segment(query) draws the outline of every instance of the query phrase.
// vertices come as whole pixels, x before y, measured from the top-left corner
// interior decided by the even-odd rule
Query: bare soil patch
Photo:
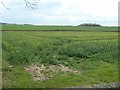
[[[33,80],[38,81],[44,81],[49,79],[53,77],[54,77],[55,74],[60,74],[64,73],[69,72],[77,74],[80,74],[80,71],[73,69],[70,68],[66,66],[59,64],[61,65],[54,65],[46,66],[42,64],[40,65],[31,65],[23,68],[32,74],[33,78]]]

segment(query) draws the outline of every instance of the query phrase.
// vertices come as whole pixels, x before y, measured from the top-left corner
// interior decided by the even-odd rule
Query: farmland
[[[35,31],[34,30],[46,31],[50,31],[55,30],[53,31],[57,30],[55,31],[62,31],[60,30],[65,31],[82,31],[80,30],[85,31],[118,31],[118,27],[112,26],[114,27],[109,27],[107,26],[103,27],[95,26],[91,27],[93,26],[85,26],[87,27],[83,26],[58,26],[52,25],[54,26],[50,25],[52,26],[46,25],[22,25],[8,24],[4,24],[6,25],[2,25],[2,30],[29,30],[27,31],[31,30]]]
[[[10,30],[16,30],[11,32],[6,31],[2,32],[2,42],[3,64],[3,87],[24,87],[35,88],[33,87],[41,88],[39,87],[46,88],[58,88],[63,87],[84,86],[89,86],[95,84],[113,82],[118,82],[118,65],[117,61],[118,46],[118,32],[96,32],[96,28],[93,32],[88,31],[84,32],[85,31],[74,32],[76,31],[69,31],[69,30],[79,30],[74,28],[72,28],[66,29],[69,27],[64,27],[62,30],[68,30],[68,31],[53,31],[42,32],[36,31],[38,32],[32,32],[22,31],[16,32],[17,30],[14,28],[8,30]],[[51,30],[61,30],[59,27],[53,28],[44,27],[44,29],[43,28],[39,30],[46,30],[50,29]],[[31,30],[34,28],[25,29],[23,26],[23,29],[18,28],[18,29],[23,30]],[[3,26],[3,30],[7,30],[9,26],[6,26],[8,27]],[[100,28],[106,28],[102,27],[97,27],[97,29],[103,30]],[[84,26],[84,29],[82,27],[82,30],[88,30]],[[96,27],[93,27],[89,29],[89,30],[94,28]],[[34,30],[38,30],[40,29],[36,29]],[[108,27],[107,30],[109,31]],[[12,68],[8,67],[11,66]]]

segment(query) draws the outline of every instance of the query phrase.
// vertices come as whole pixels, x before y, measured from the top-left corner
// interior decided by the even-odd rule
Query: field
[[[82,31],[80,30],[85,31],[118,31],[118,27],[113,26],[115,27],[111,27],[105,26],[107,27],[92,26],[94,27],[88,26],[55,26],[41,25],[42,26],[38,25],[19,25],[9,24],[5,24],[7,25],[2,25],[2,30],[39,30],[43,31],[41,30],[45,31],[45,30],[49,31],[54,30],[59,31],[63,30],[61,31]]]
[[[21,31],[18,32],[14,31],[6,31],[2,32],[3,40],[2,39],[3,67],[3,87],[10,87],[18,87],[16,88],[24,87],[35,88],[33,87],[40,88],[58,88],[63,87],[84,86],[90,86],[96,84],[112,82],[118,82],[118,53],[118,32],[100,32],[92,31],[94,32],[86,31],[87,32],[81,31],[76,32],[74,31],[69,31],[70,29],[67,31],[46,31],[48,32],[40,31],[33,32]],[[3,28],[4,31],[8,28]],[[59,30],[54,28],[53,28],[55,30]]]

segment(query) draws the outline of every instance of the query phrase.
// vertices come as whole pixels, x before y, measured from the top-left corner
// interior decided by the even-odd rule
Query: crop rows
[[[116,40],[115,36],[111,37],[110,36],[108,32],[108,38],[106,33],[106,36],[102,37],[104,39],[102,40],[101,41],[101,37],[96,38],[96,40],[95,41],[95,37],[91,37],[91,40],[90,40],[86,37],[79,38],[79,36],[69,36],[71,35],[65,36],[60,36],[62,37],[54,36],[36,36],[36,34],[33,34],[30,39],[28,35],[28,33],[7,33],[6,31],[5,35],[3,34],[3,54],[5,59],[9,61],[13,64],[30,64],[34,62],[34,63],[53,64],[57,65],[58,64],[62,64],[66,65],[71,66],[71,64],[83,62],[81,61],[84,60],[93,59],[105,61],[111,63],[115,61],[117,57],[117,38]],[[80,33],[79,33],[80,35],[82,34]],[[91,36],[90,33],[89,36]],[[87,32],[86,34],[88,34]],[[107,38],[109,39],[106,39]]]
[[[3,86],[6,87],[45,87],[51,88],[56,87],[64,87],[83,86],[93,84],[111,82],[117,82],[118,80],[117,59],[118,61],[118,36],[117,32],[71,32],[63,31],[65,32],[59,31],[50,32],[3,32],[2,36],[3,36],[2,44],[3,66],[8,67],[9,65],[13,65],[13,67],[10,72],[5,69],[7,68],[4,69],[3,76]],[[33,72],[31,71],[32,75],[34,76],[34,73],[36,71],[37,76],[33,77],[29,75],[28,72],[22,67],[26,67],[28,71],[32,68]],[[37,81],[33,81],[31,78],[43,80],[45,80],[45,81],[37,83]],[[67,68],[67,72],[60,72],[60,70],[65,70]],[[47,80],[46,77],[51,77],[49,76],[53,76]],[[80,73],[74,73],[72,72],[77,72],[76,71]],[[38,72],[40,69],[40,73]],[[30,84],[29,82],[31,82],[31,86]],[[52,69],[49,68],[52,67]],[[71,70],[70,72],[68,71]]]

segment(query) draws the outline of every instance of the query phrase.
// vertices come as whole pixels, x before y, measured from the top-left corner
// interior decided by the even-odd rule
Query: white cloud
[[[118,1],[120,0],[40,0],[39,7],[37,10],[30,10],[26,8],[25,9],[25,5],[24,0],[4,0],[5,4],[9,7],[10,7],[10,10],[5,10],[4,8],[4,15],[3,20],[6,21],[18,22],[16,23],[20,22],[19,21],[24,23],[25,22],[38,23],[42,24],[42,21],[44,25],[44,23],[51,24],[51,23],[56,24],[54,23],[61,24],[68,24],[75,25],[81,23],[87,22],[91,22],[100,23],[104,25],[108,25],[110,21],[111,22],[115,22],[114,25],[118,24],[117,23],[118,11]],[[1,7],[0,5],[0,9],[1,11]],[[24,21],[27,20],[29,21]],[[33,0],[29,0],[31,1]],[[24,20],[21,20],[22,19]]]
[[[63,3],[62,6],[56,11],[59,15],[60,13],[63,14],[61,13],[71,15],[73,15],[71,14],[75,15],[75,13],[79,15],[83,13],[84,14],[95,16],[105,16],[109,17],[110,15],[110,17],[117,16],[117,9],[118,1],[120,0],[59,0]]]

